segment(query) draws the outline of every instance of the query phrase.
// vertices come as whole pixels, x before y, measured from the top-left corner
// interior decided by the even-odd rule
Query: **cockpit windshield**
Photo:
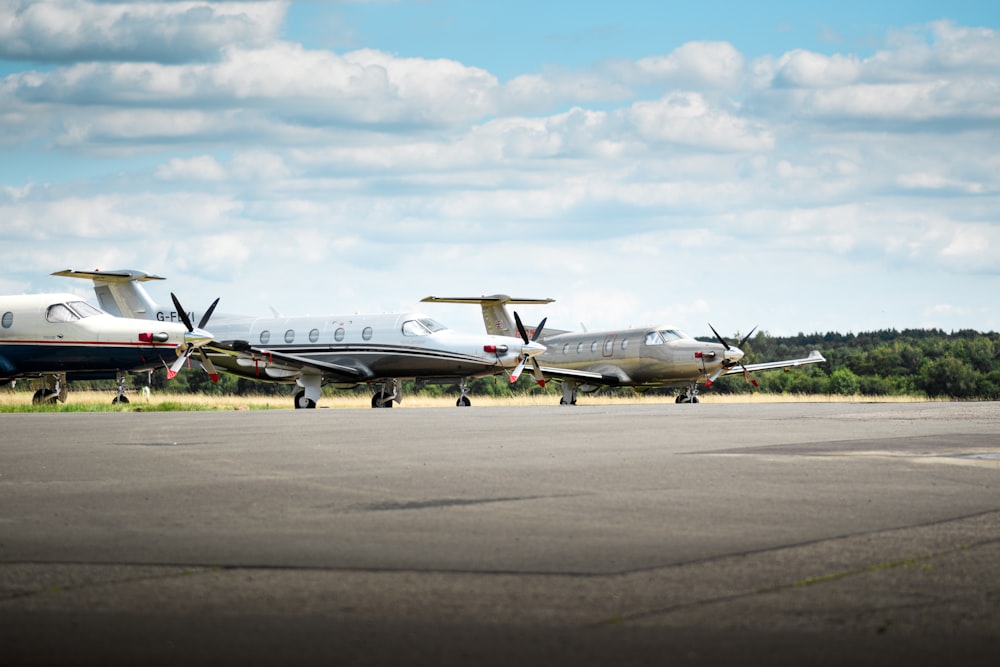
[[[402,328],[403,334],[409,336],[425,336],[445,329],[447,328],[429,317],[413,320],[408,320],[403,323]]]
[[[85,318],[97,315],[105,314],[102,311],[85,301],[74,301],[66,304],[78,314],[80,318]]]
[[[676,329],[664,329],[651,331],[646,334],[645,345],[661,345],[670,341],[690,338],[686,333]]]

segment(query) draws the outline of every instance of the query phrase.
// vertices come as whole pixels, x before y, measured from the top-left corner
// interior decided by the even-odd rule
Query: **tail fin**
[[[56,272],[51,275],[92,280],[101,309],[118,316],[141,319],[156,319],[157,305],[139,283],[152,280],[164,280],[165,278],[134,270],[92,271],[78,271],[70,269]]]
[[[479,297],[425,297],[421,302],[442,303],[456,303],[477,304],[481,306],[484,323],[488,334],[516,337],[520,336],[512,317],[506,308],[506,304],[546,304],[554,302],[552,298],[539,299],[517,298],[499,294]]]

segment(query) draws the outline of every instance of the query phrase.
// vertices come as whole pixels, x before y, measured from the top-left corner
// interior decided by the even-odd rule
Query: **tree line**
[[[760,385],[755,389],[739,374],[719,378],[711,392],[732,394],[756,391],[771,394],[901,396],[974,400],[1000,400],[1000,333],[965,330],[949,333],[936,329],[887,329],[854,334],[818,333],[779,338],[760,331],[743,345],[745,363],[802,358],[815,348],[825,356],[827,362],[794,369],[757,372],[753,376]],[[289,386],[222,374],[216,385],[200,369],[186,369],[173,380],[167,381],[163,370],[135,375],[132,380],[137,388],[149,384],[154,391],[184,393],[195,392],[213,395],[289,395],[294,391]],[[537,386],[530,372],[526,372],[513,386],[503,376],[480,378],[469,382],[470,394],[502,397],[532,393],[560,394],[559,384],[551,381],[544,389]],[[407,380],[404,384],[405,394],[420,392],[434,396],[459,395],[454,385],[427,385]],[[109,381],[75,382],[76,389],[114,390],[114,383]],[[629,393],[631,388],[603,389],[607,393]],[[366,385],[350,391],[367,394],[372,390]],[[702,341],[714,342],[714,337],[698,337]],[[677,390],[656,390],[656,393],[673,393]],[[325,387],[324,393],[343,391]],[[25,388],[28,383],[19,383],[18,389]]]
[[[855,334],[801,334],[791,337],[773,337],[762,331],[744,345],[745,363],[804,357],[810,350],[817,349],[828,359],[826,363],[785,372],[777,371],[755,374],[761,392],[882,396],[913,396],[935,398],[1000,400],[1000,333],[965,330],[949,333],[936,329],[887,329]],[[750,391],[740,376],[728,376],[718,391],[736,392]]]

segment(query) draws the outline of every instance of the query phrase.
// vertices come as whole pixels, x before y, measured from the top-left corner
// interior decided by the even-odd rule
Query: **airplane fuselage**
[[[280,382],[295,382],[304,367],[296,359],[306,361],[322,370],[325,364],[330,367],[327,377],[336,379],[334,385],[345,386],[387,379],[407,378],[456,383],[464,378],[488,375],[515,366],[522,351],[522,341],[508,337],[484,335],[463,335],[444,327],[422,313],[405,313],[310,316],[285,318],[217,315],[211,321],[212,331],[218,341],[242,341],[255,348],[236,355],[210,353],[211,361],[220,369],[243,377]],[[155,314],[158,320],[169,320],[172,312],[158,310]]]
[[[548,350],[537,358],[543,366],[598,373],[609,378],[616,378],[619,386],[685,386],[698,381],[703,381],[719,369],[727,358],[732,362],[741,359],[744,353],[732,347],[727,351],[721,344],[698,341],[674,327],[655,326],[649,327],[606,331],[559,333],[540,338]]]
[[[172,362],[177,358],[177,348],[184,343],[186,330],[183,325],[119,318],[97,310],[73,294],[0,296],[0,382],[21,377],[36,377],[46,374],[67,374],[69,378],[114,377],[117,372],[153,369]]]

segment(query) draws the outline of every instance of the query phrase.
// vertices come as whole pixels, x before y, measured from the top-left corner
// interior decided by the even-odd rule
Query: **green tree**
[[[831,374],[829,382],[829,389],[830,393],[840,395],[854,395],[859,393],[861,385],[859,378],[854,372],[847,368],[841,368],[836,370]]]
[[[977,388],[978,378],[975,372],[966,364],[952,356],[943,356],[926,364],[921,372],[921,382],[923,390],[931,397],[944,396],[955,398],[969,398],[974,396]]]

